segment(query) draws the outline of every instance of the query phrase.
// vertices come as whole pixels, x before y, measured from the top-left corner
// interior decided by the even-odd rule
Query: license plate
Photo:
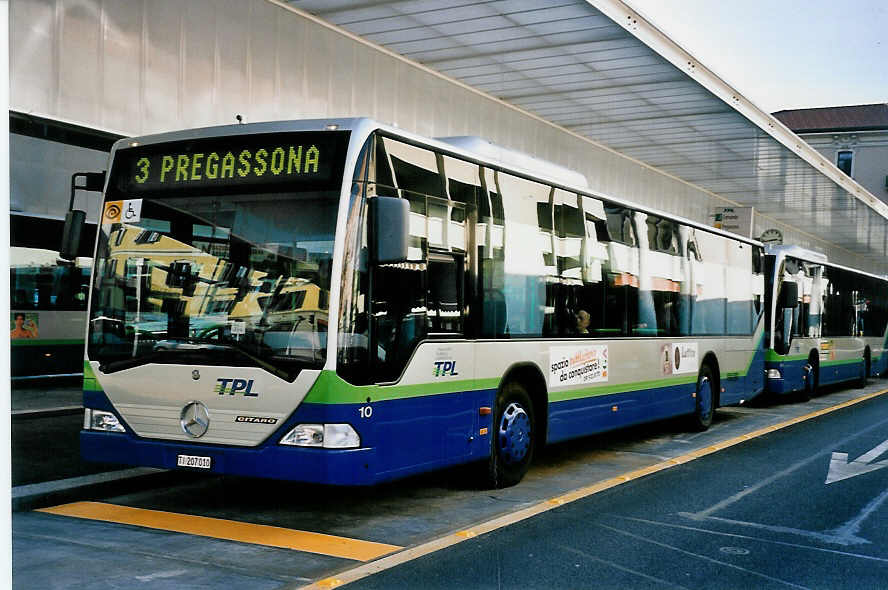
[[[182,455],[181,454],[177,456],[177,465],[180,467],[185,467],[205,469],[210,469],[211,465],[211,457],[200,456]]]

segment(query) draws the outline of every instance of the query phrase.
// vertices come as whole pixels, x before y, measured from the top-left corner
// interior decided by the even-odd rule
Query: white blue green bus
[[[694,429],[707,429],[718,406],[747,401],[763,391],[765,371],[765,279],[763,247],[757,242],[588,190],[584,176],[474,138],[426,139],[365,118],[226,126],[122,140],[112,150],[93,268],[85,364],[82,455],[89,460],[346,485],[371,484],[449,465],[478,462],[487,484],[501,486],[519,482],[540,445],[684,414]]]
[[[90,224],[84,228],[86,235],[82,251],[70,261],[58,261],[58,239],[64,223],[59,219],[21,214],[11,214],[10,222],[9,270],[10,274],[10,315],[11,378],[15,381],[41,378],[79,377],[82,372],[85,325],[91,261],[86,241],[95,235],[95,225]]]
[[[809,399],[821,386],[852,381],[864,386],[868,377],[881,375],[888,370],[888,279],[856,270],[828,263],[825,256],[796,247],[786,246],[769,246],[766,259],[769,292],[773,292],[768,309],[769,343],[766,361],[768,391],[777,394],[792,394],[801,399]]]

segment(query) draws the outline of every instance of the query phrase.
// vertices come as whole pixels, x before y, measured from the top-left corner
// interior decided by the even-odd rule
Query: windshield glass
[[[112,170],[111,187],[104,207],[96,254],[89,328],[89,359],[99,361],[106,373],[146,363],[258,366],[290,380],[303,368],[320,368],[325,360],[331,265],[341,175],[322,187],[317,182],[308,186],[248,185],[214,191],[205,185],[193,194],[179,186],[167,196],[155,188],[141,198]]]

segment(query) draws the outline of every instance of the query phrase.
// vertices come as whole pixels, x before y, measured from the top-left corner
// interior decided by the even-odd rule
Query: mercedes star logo
[[[192,401],[185,405],[182,410],[180,416],[180,423],[182,428],[185,433],[194,438],[199,438],[207,432],[210,421],[208,409],[202,402],[196,401]]]

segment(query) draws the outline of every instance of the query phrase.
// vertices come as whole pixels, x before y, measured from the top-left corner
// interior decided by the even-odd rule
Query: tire
[[[817,370],[810,358],[803,368],[805,375],[805,381],[804,386],[801,391],[799,391],[796,397],[799,402],[808,402],[814,394],[816,389],[817,375]]]
[[[695,409],[690,418],[690,422],[691,428],[695,431],[705,431],[711,426],[715,410],[715,393],[713,389],[714,385],[712,368],[707,364],[703,364],[698,375],[695,399]]]
[[[870,369],[869,364],[869,358],[865,355],[862,361],[862,372],[860,377],[855,384],[857,388],[861,389],[866,387],[869,373]]]
[[[517,382],[509,382],[501,389],[496,398],[494,418],[491,430],[491,451],[487,466],[487,485],[492,488],[503,488],[518,484],[529,469],[536,443],[536,432],[533,405],[525,388]]]

